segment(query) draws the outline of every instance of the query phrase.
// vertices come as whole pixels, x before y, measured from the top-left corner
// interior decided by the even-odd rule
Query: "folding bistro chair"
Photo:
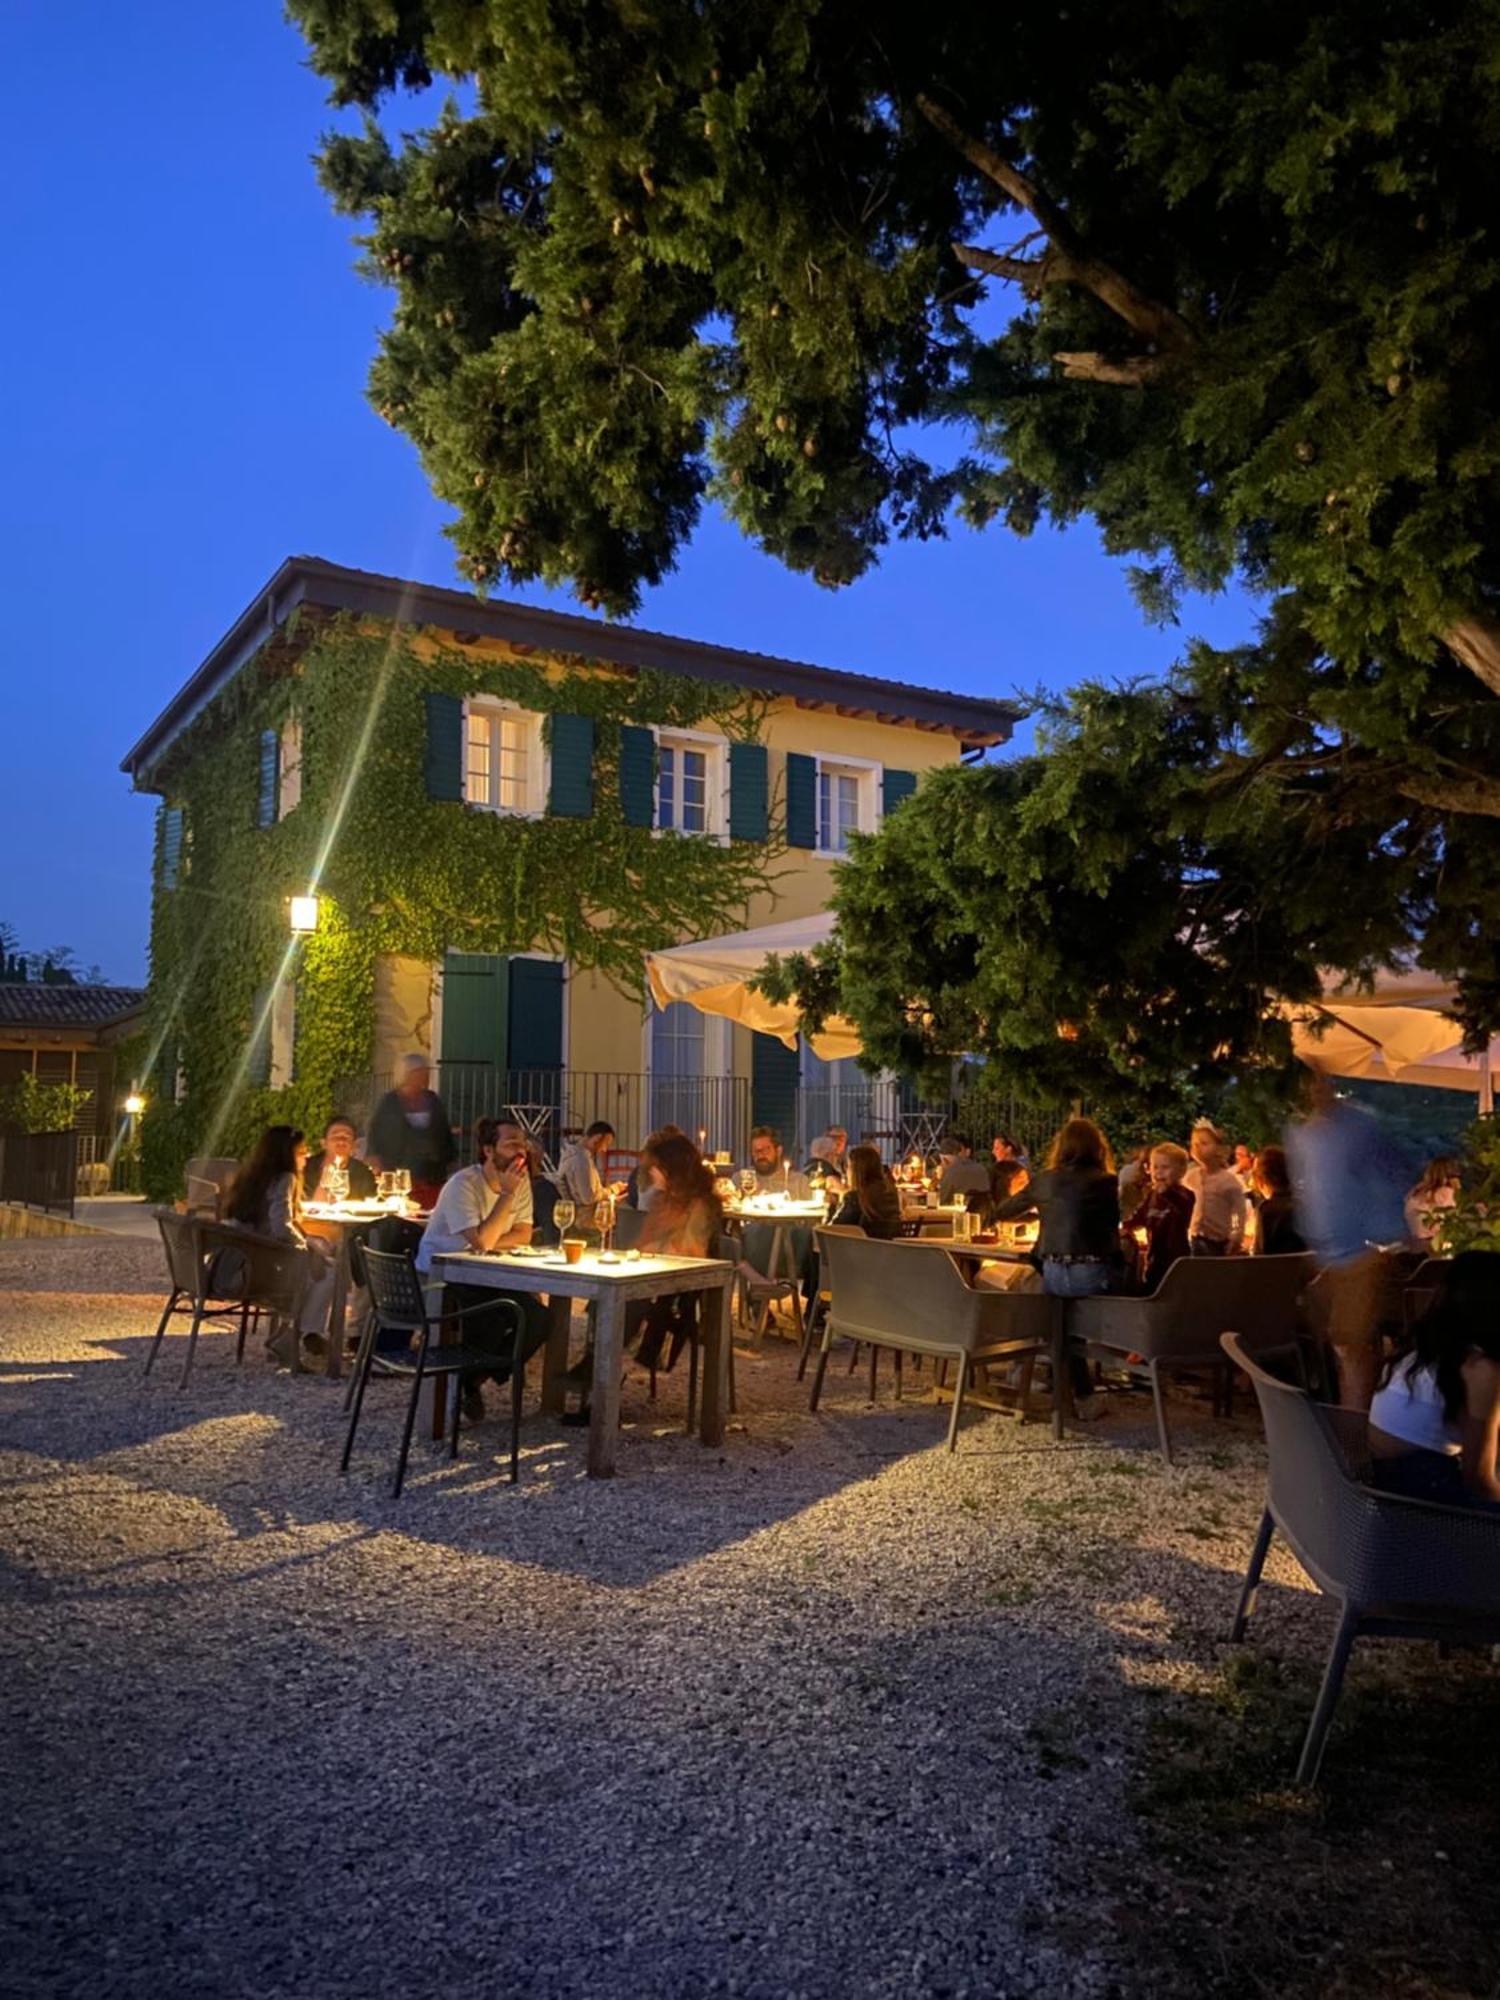
[[[412,1378],[392,1496],[401,1494],[423,1382],[434,1377],[474,1375],[509,1367],[512,1387],[510,1481],[518,1481],[520,1427],[524,1390],[524,1365],[520,1354],[524,1314],[516,1301],[499,1297],[452,1313],[430,1313],[421,1282],[409,1257],[365,1248],[362,1259],[373,1304],[357,1352],[353,1405],[339,1470],[347,1472],[370,1372]],[[507,1321],[510,1333],[497,1341],[445,1344],[432,1337],[446,1325],[458,1324],[481,1313]],[[375,1351],[380,1329],[416,1336],[416,1347],[401,1353]],[[457,1458],[461,1395],[454,1393],[449,1458]]]

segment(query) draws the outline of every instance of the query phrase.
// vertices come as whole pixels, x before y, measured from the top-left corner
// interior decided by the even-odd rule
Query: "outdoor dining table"
[[[343,1373],[344,1347],[351,1273],[351,1243],[377,1223],[392,1217],[424,1225],[430,1212],[419,1208],[394,1208],[380,1201],[349,1201],[336,1204],[305,1202],[301,1214],[304,1234],[325,1240],[333,1250],[335,1278],[329,1314],[325,1374],[331,1379],[340,1379]]]
[[[573,1264],[558,1250],[530,1254],[458,1252],[433,1256],[430,1277],[445,1282],[548,1297],[549,1323],[544,1359],[543,1410],[561,1413],[574,1298],[589,1301],[594,1307],[594,1356],[587,1465],[590,1478],[610,1477],[614,1473],[618,1432],[625,1309],[629,1303],[671,1293],[704,1292],[702,1323],[704,1363],[700,1412],[700,1438],[707,1447],[723,1443],[727,1411],[734,1265],[726,1261],[675,1256],[609,1256],[590,1250]]]
[[[765,1276],[775,1279],[784,1278],[791,1284],[792,1314],[799,1339],[803,1331],[800,1288],[802,1276],[801,1261],[794,1247],[793,1228],[809,1232],[827,1221],[828,1203],[823,1199],[794,1200],[751,1195],[748,1199],[727,1201],[724,1206],[725,1220],[743,1229],[749,1225],[766,1225],[772,1229],[771,1245]]]

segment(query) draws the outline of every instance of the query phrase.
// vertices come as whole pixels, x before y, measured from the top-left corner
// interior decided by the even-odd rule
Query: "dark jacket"
[[[363,1201],[375,1199],[376,1183],[373,1172],[363,1160],[350,1157],[346,1163],[349,1180],[349,1194],[351,1199]],[[313,1197],[319,1184],[325,1160],[325,1153],[321,1150],[309,1157],[303,1176],[304,1197],[309,1199]]]
[[[1189,1228],[1196,1200],[1191,1191],[1179,1182],[1159,1191],[1149,1186],[1145,1198],[1126,1222],[1127,1229],[1146,1229],[1148,1240],[1142,1275],[1143,1289],[1149,1293],[1155,1291],[1173,1262],[1190,1255]]]
[[[427,1124],[420,1128],[409,1123],[405,1101],[394,1088],[382,1098],[373,1116],[366,1150],[386,1170],[405,1168],[412,1174],[414,1181],[439,1184],[445,1181],[456,1157],[457,1149],[445,1109],[435,1091],[425,1090],[415,1109],[426,1115]]]
[[[892,1199],[888,1212],[872,1216],[866,1216],[860,1205],[858,1193],[852,1189],[846,1194],[833,1218],[834,1226],[861,1228],[867,1236],[881,1240],[894,1240],[899,1234],[901,1221],[899,1199],[891,1188]]]
[[[1306,1251],[1307,1245],[1296,1225],[1294,1201],[1290,1193],[1272,1194],[1261,1202],[1258,1209],[1258,1248],[1260,1255],[1288,1254]]]
[[[1041,1231],[1035,1254],[1041,1258],[1060,1257],[1115,1262],[1119,1255],[1119,1216],[1117,1176],[1112,1172],[1077,1167],[1063,1167],[1035,1172],[1027,1188],[996,1205],[996,1220],[1016,1220],[1035,1212],[1040,1216]]]

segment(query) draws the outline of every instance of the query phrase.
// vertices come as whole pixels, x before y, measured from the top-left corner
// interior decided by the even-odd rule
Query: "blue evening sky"
[[[12,1],[6,12],[10,81],[0,147],[6,218],[0,376],[6,392],[3,552],[6,750],[0,816],[8,862],[0,915],[31,949],[65,943],[119,982],[145,978],[153,800],[131,794],[120,757],[287,554],[301,553],[432,582],[455,583],[441,518],[410,445],[375,418],[361,389],[389,296],[355,276],[349,225],[328,210],[308,159],[331,115],[275,0]],[[876,575],[837,595],[789,574],[709,516],[676,573],[643,604],[640,623],[684,635],[984,695],[1158,669],[1178,654],[1185,633],[1148,630],[1091,528],[1019,541],[1000,531],[893,549]],[[1249,630],[1247,606],[1234,596],[1192,606],[1187,628],[1228,643]]]

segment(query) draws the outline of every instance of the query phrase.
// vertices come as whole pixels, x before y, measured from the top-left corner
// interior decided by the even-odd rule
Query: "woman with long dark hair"
[[[847,1154],[847,1168],[851,1184],[832,1220],[834,1226],[860,1228],[868,1236],[882,1240],[893,1240],[899,1235],[901,1218],[900,1199],[895,1184],[876,1147],[868,1144],[858,1144]]]
[[[310,1259],[308,1280],[296,1328],[275,1328],[266,1345],[269,1356],[285,1367],[297,1365],[299,1335],[313,1347],[324,1338],[336,1272],[320,1241],[308,1239],[301,1227],[303,1174],[310,1154],[302,1131],[286,1124],[268,1126],[232,1183],[226,1205],[226,1219],[256,1233],[299,1248]]]
[[[680,1131],[654,1135],[643,1155],[648,1182],[655,1192],[642,1224],[640,1247],[645,1254],[705,1257],[711,1254],[713,1241],[723,1226],[723,1214],[712,1170],[706,1165],[693,1141]]]
[[[996,1204],[995,1220],[1016,1220],[1036,1212],[1041,1224],[1036,1252],[1046,1293],[1061,1298],[1091,1297],[1116,1287],[1120,1281],[1119,1194],[1113,1159],[1106,1137],[1094,1121],[1079,1116],[1068,1121],[1053,1139],[1045,1169],[1032,1176],[1029,1186]],[[1084,1354],[1070,1353],[1069,1366],[1076,1415],[1086,1421],[1104,1415],[1103,1399],[1095,1394]]]
[[[1369,1409],[1369,1439],[1376,1486],[1415,1499],[1500,1508],[1500,1282],[1500,1254],[1470,1251],[1457,1255],[1442,1273],[1435,1302],[1415,1327],[1411,1350],[1391,1363]]]

